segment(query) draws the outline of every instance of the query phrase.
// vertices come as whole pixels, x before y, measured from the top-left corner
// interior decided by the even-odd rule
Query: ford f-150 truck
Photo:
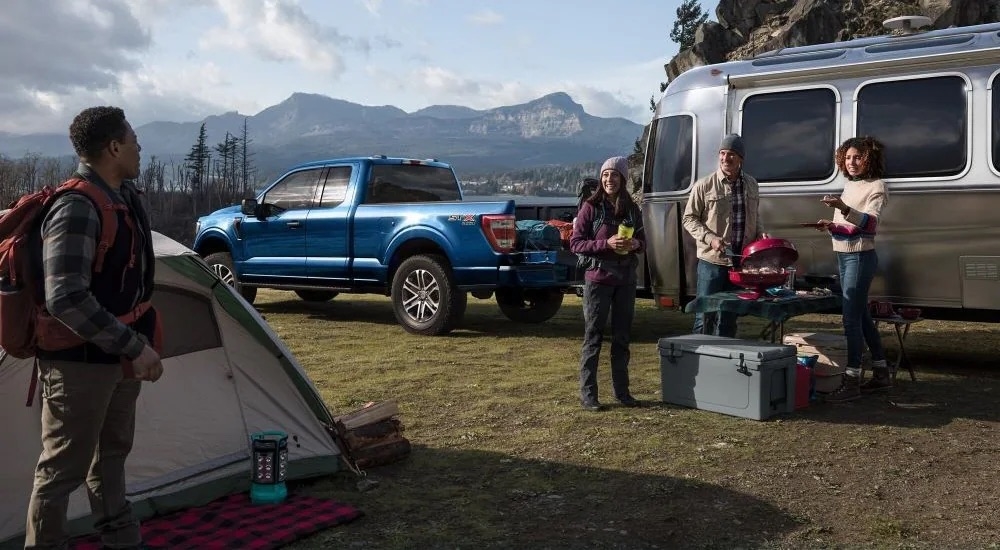
[[[264,188],[257,197],[199,218],[193,247],[223,280],[234,287],[247,301],[254,301],[258,288],[290,290],[306,301],[328,301],[340,293],[380,293],[391,297],[397,321],[411,334],[444,335],[458,326],[466,310],[467,294],[484,299],[494,296],[504,314],[513,321],[535,323],[546,321],[558,311],[564,295],[575,283],[575,256],[565,250],[517,250],[514,201],[466,202],[452,167],[442,162],[376,156],[319,161],[296,166]]]

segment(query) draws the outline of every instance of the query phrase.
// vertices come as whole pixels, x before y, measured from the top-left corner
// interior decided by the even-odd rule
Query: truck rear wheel
[[[400,265],[393,280],[391,292],[394,313],[398,321],[408,333],[423,335],[443,335],[454,329],[461,321],[467,305],[467,294],[456,287],[445,258],[438,255],[419,255],[408,258]]]
[[[217,252],[209,255],[203,259],[211,268],[214,273],[225,283],[236,290],[246,301],[252,304],[256,298],[257,292],[257,287],[247,287],[240,284],[235,273],[234,264],[230,253],[226,252]]]
[[[561,289],[520,289],[503,288],[495,290],[496,298],[501,310],[510,320],[521,323],[542,323],[554,316],[560,308],[563,300],[563,293]]]
[[[311,290],[298,290],[294,292],[303,300],[307,302],[325,302],[331,300],[339,294],[335,291]]]

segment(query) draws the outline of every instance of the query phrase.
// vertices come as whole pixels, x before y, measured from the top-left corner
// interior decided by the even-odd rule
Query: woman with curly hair
[[[868,306],[869,290],[878,265],[875,242],[879,219],[888,199],[887,186],[882,179],[885,169],[883,145],[872,136],[849,138],[835,151],[836,164],[847,180],[840,196],[825,195],[821,201],[835,211],[831,220],[819,219],[820,230],[829,231],[839,268],[843,302],[842,307],[843,323],[847,347],[847,370],[841,387],[826,398],[828,402],[837,403],[858,399],[862,392],[888,390],[892,384],[880,336],[871,316]],[[873,378],[862,385],[860,379],[863,352],[866,344],[871,354]]]

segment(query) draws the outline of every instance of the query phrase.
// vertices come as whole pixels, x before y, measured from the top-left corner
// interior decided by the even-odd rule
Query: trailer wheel
[[[339,294],[335,291],[311,290],[296,290],[295,293],[303,300],[307,302],[325,302],[331,300]]]
[[[257,293],[257,288],[244,286],[240,283],[235,273],[234,264],[230,252],[219,252],[211,254],[203,259],[210,266],[212,270],[223,282],[232,287],[250,304],[254,303]]]
[[[521,323],[541,323],[547,321],[557,313],[561,306],[564,294],[561,289],[518,289],[503,288],[495,290],[496,298],[501,310],[510,320]]]
[[[400,265],[393,280],[391,292],[394,313],[398,321],[406,331],[414,334],[435,336],[446,334],[454,329],[463,318],[467,303],[467,294],[456,287],[446,259],[439,255],[419,255],[408,258]]]

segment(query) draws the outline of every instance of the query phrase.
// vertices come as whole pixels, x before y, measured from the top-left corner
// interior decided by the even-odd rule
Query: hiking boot
[[[866,393],[882,391],[888,391],[892,386],[892,379],[888,368],[884,366],[875,366],[873,369],[873,377],[860,386],[860,391]]]
[[[641,407],[641,402],[629,394],[624,396],[625,397],[617,398],[620,404],[626,407]]]
[[[841,386],[836,390],[825,397],[825,402],[837,404],[838,403],[844,403],[859,399],[861,396],[860,389],[856,378],[845,376]]]
[[[597,399],[584,399],[581,403],[583,409],[590,411],[595,412],[603,410],[603,406],[599,402]]]

